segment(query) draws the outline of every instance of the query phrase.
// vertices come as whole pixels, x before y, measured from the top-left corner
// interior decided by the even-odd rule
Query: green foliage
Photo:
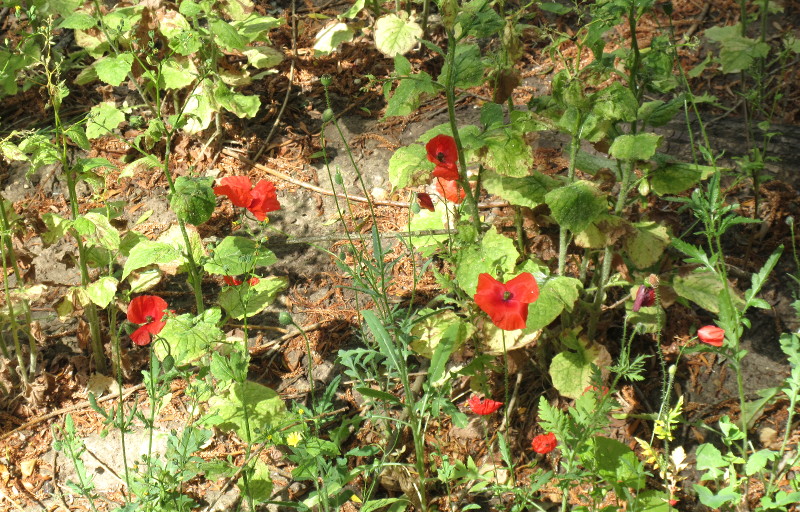
[[[277,429],[286,416],[286,409],[282,399],[274,390],[260,384],[251,381],[235,382],[220,394],[210,397],[209,403],[211,414],[204,419],[207,424],[211,424],[224,431],[235,431],[240,438],[253,442],[264,437],[263,433],[268,429]]]
[[[277,261],[277,257],[268,249],[257,242],[249,238],[234,236],[227,236],[214,249],[212,255],[204,265],[204,269],[211,274],[230,276],[236,276],[252,272],[257,268],[271,265]]]
[[[554,219],[563,227],[574,232],[579,232],[585,229],[602,214],[607,211],[607,204],[606,200],[592,183],[581,180],[552,190],[545,195],[545,201],[550,208]]]
[[[271,277],[267,278],[260,278],[258,283],[254,285],[245,282],[241,285],[229,287],[221,292],[218,300],[219,304],[231,318],[240,319],[258,314],[275,301],[279,293],[288,288],[289,282],[286,277]]]
[[[216,199],[211,186],[214,181],[210,178],[192,178],[180,176],[175,180],[174,191],[170,199],[170,206],[179,218],[192,225],[200,225],[209,220],[216,206]]]
[[[512,240],[498,233],[493,226],[484,235],[479,244],[471,246],[459,252],[456,271],[456,278],[460,287],[470,297],[475,295],[477,287],[478,278],[481,273],[488,273],[497,279],[504,274],[503,281],[515,276],[509,276],[516,265],[519,254]]]

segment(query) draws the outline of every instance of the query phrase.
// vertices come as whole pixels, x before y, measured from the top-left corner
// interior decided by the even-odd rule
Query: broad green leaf
[[[364,8],[366,4],[366,0],[355,0],[355,2],[351,5],[349,9],[340,15],[340,18],[345,18],[350,19],[356,17],[360,11]]]
[[[219,243],[214,250],[212,255],[204,266],[205,271],[212,274],[227,276],[237,276],[251,273],[257,268],[271,265],[277,261],[277,257],[268,249],[250,238],[234,236],[228,236]]]
[[[582,231],[603,214],[607,212],[607,200],[591,182],[581,180],[548,192],[545,196],[545,201],[551,209],[552,216],[560,226],[574,232]]]
[[[467,88],[481,85],[483,81],[483,72],[484,70],[479,47],[474,44],[460,44],[456,46],[455,65],[454,87],[461,88]],[[446,60],[444,65],[437,81],[445,86],[450,77],[450,69],[449,62]]]
[[[421,209],[418,213],[413,215],[407,229],[414,232],[425,231],[433,231],[446,229],[448,220],[446,210],[446,205],[442,202],[436,204],[434,213],[425,209]],[[415,251],[419,252],[422,256],[427,257],[431,255],[441,246],[447,242],[448,238],[447,234],[439,235],[426,235],[410,237],[408,242],[413,245]]]
[[[198,70],[191,59],[179,58],[170,58],[162,63],[160,79],[162,87],[166,89],[181,89],[188,86],[196,80],[198,75]]]
[[[256,431],[263,432],[274,428],[278,428],[286,413],[286,409],[283,401],[276,391],[262,385],[249,380],[242,384],[238,383],[234,384],[222,394],[213,396],[209,401],[209,408],[216,414],[214,420],[217,427],[224,431],[235,431],[242,441],[256,442],[259,437]],[[245,428],[244,410],[247,409],[249,429]]]
[[[88,151],[91,146],[85,131],[82,126],[78,124],[75,124],[70,126],[65,130],[65,134],[70,140],[81,148]]]
[[[83,0],[50,0],[43,2],[36,2],[35,5],[40,9],[36,14],[40,16],[55,13],[63,17],[73,14],[75,10],[83,4]]]
[[[529,176],[530,169],[533,165],[533,151],[531,145],[525,141],[524,135],[511,126],[507,126],[487,132],[480,137],[486,149],[479,155],[483,164],[501,175],[513,177],[522,177]]]
[[[224,0],[218,4],[222,12],[228,15],[232,20],[239,21],[246,19],[254,10],[254,5],[252,0]]]
[[[233,25],[239,34],[249,43],[260,41],[269,42],[267,35],[269,31],[283,24],[283,20],[275,17],[252,14],[243,20],[234,22]]]
[[[82,216],[79,216],[76,220],[76,228],[79,219],[84,219],[90,223],[91,227],[89,232],[83,233],[89,244],[100,246],[111,251],[115,251],[119,249],[120,243],[120,238],[119,231],[112,225],[106,216],[97,212],[88,212]]]
[[[386,118],[394,116],[407,116],[416,110],[419,105],[424,94],[435,94],[437,91],[429,74],[421,72],[412,77],[401,79],[394,92],[390,97],[386,94],[388,101],[384,117]]]
[[[738,24],[729,26],[714,26],[705,30],[706,38],[721,45],[720,58],[723,73],[738,73],[751,67],[756,59],[767,57],[770,48],[768,44],[757,40],[742,36]]]
[[[261,69],[266,69],[276,67],[283,59],[283,54],[271,47],[265,46],[260,46],[262,47],[253,48],[246,50],[243,52],[251,66]]]
[[[171,38],[169,40],[169,47],[181,56],[189,56],[200,50],[203,46],[203,41],[199,33],[193,30],[188,29],[179,32]],[[186,5],[185,1],[180,5]]]
[[[248,96],[234,92],[224,84],[219,84],[215,90],[214,99],[224,108],[241,118],[253,118],[257,113],[260,106],[260,99],[256,96]]]
[[[500,329],[487,319],[482,323],[479,337],[483,353],[490,355],[499,355],[519,349],[523,348],[537,341],[541,335],[541,329],[525,329],[508,331]]]
[[[667,226],[651,221],[637,222],[632,225],[635,229],[633,236],[630,236],[625,239],[625,247],[627,255],[636,268],[640,269],[644,269],[660,261],[662,255],[665,249],[670,245],[671,239],[669,235]]]
[[[430,182],[430,174],[434,168],[434,164],[428,161],[426,151],[424,146],[420,144],[411,144],[411,145],[398,148],[389,160],[388,174],[390,182],[395,188],[402,188],[420,185]]]
[[[322,28],[315,36],[316,41],[314,45],[315,54],[326,55],[336,50],[340,44],[351,41],[356,33],[348,24],[341,22],[337,22]]]
[[[640,463],[635,453],[627,446],[619,441],[602,436],[597,436],[591,439],[592,451],[592,458],[598,475],[613,486],[620,484],[635,490],[641,489],[645,483],[645,476],[640,470]]]
[[[170,199],[170,205],[178,218],[190,224],[197,226],[209,220],[216,206],[216,198],[211,187],[213,178],[193,178],[181,176],[176,179],[174,185],[174,192]]]
[[[253,472],[250,476],[246,486],[242,476],[236,481],[242,496],[246,495],[257,502],[264,502],[270,500],[272,495],[273,485],[270,474],[270,467],[259,459],[256,459]]]
[[[88,29],[94,27],[96,23],[95,18],[89,14],[84,12],[74,12],[62,20],[60,24],[60,28],[75,29]]]
[[[170,42],[174,39],[191,30],[191,26],[184,16],[184,15],[177,11],[169,9],[161,15],[159,20],[158,29]]]
[[[129,53],[125,53],[117,56],[108,56],[96,62],[94,66],[98,77],[102,81],[113,86],[118,86],[127,78],[128,74],[131,70],[133,61],[133,55]]]
[[[478,277],[480,273],[490,273],[495,279],[499,279],[499,274],[503,274],[502,280],[506,281],[514,276],[509,274],[514,268],[519,255],[513,240],[497,232],[493,225],[484,235],[479,244],[472,244],[457,255],[456,278],[460,286],[470,298],[475,295],[477,287]]]
[[[210,308],[200,315],[185,314],[168,318],[165,326],[158,336],[163,340],[153,343],[153,349],[157,357],[162,361],[168,354],[173,357],[177,366],[181,366],[193,362],[210,351],[214,345],[224,339],[224,335],[218,326],[221,319],[221,312],[219,308]]]
[[[630,224],[626,219],[608,214],[603,214],[593,222],[584,230],[575,234],[574,243],[580,247],[598,249],[613,245],[622,237],[628,234],[631,230]]]
[[[764,470],[767,464],[770,460],[774,460],[779,456],[778,452],[766,449],[762,449],[750,455],[745,467],[745,472],[747,476],[752,476]]]
[[[136,176],[139,173],[146,172],[151,169],[161,167],[161,162],[153,155],[146,155],[146,156],[139,158],[128,164],[123,168],[120,174],[120,178],[128,178]]]
[[[482,184],[489,193],[496,195],[515,205],[533,208],[544,202],[546,193],[556,188],[561,182],[537,171],[533,175],[518,178],[500,175],[492,171],[484,171],[481,176]]]
[[[44,213],[41,217],[47,229],[41,236],[46,247],[62,239],[73,225],[73,221],[52,213]]]
[[[689,163],[666,163],[650,171],[648,175],[653,193],[661,196],[679,194],[693,187],[702,180],[704,180],[714,172],[714,168],[709,166],[691,164]]]
[[[197,133],[207,128],[210,124],[216,111],[212,101],[214,88],[213,84],[210,80],[206,79],[196,86],[193,92],[187,100],[183,115],[187,117],[183,131],[190,134]]]
[[[85,287],[86,294],[93,303],[101,308],[106,308],[111,302],[116,294],[118,283],[116,278],[109,276],[104,276]]]
[[[656,100],[644,103],[640,106],[637,114],[637,118],[644,121],[649,125],[655,127],[666,125],[670,121],[671,121],[684,105],[684,95],[682,94],[666,103],[660,100]]]
[[[216,39],[222,47],[228,50],[235,50],[242,51],[247,43],[247,42],[230,23],[218,18],[214,18],[209,21],[209,28],[216,38]]]
[[[160,235],[156,241],[166,243],[179,249],[181,252],[179,257],[165,264],[159,264],[159,268],[163,271],[170,274],[174,274],[178,272],[185,272],[188,261],[186,254],[188,251],[185,239],[179,226],[176,224],[171,226],[168,230]],[[196,228],[190,225],[185,226],[189,241],[189,245],[195,262],[201,262],[206,256],[206,252],[201,238]]]
[[[723,289],[723,285],[717,276],[709,271],[700,271],[681,276],[675,277],[673,281],[673,288],[678,295],[693,302],[699,306],[713,313],[720,313],[720,294]],[[732,285],[729,285],[729,290],[732,296],[736,308],[740,309],[744,306],[744,302]]]
[[[378,50],[388,57],[393,58],[397,55],[401,55],[408,52],[416,46],[417,42],[423,35],[421,27],[403,11],[399,11],[398,15],[393,13],[385,15],[378,19],[375,25],[375,45]]]
[[[582,284],[578,279],[561,276],[556,276],[539,283],[540,293],[538,300],[528,306],[527,331],[535,331],[545,328],[557,318],[564,310],[571,312],[582,290]]]
[[[644,161],[648,160],[654,156],[657,148],[661,141],[662,137],[652,133],[644,133],[633,135],[627,134],[616,137],[609,149],[609,154],[618,160],[633,161]]]
[[[594,104],[593,109],[594,114],[604,120],[630,122],[636,120],[639,104],[631,90],[618,82],[614,82],[609,86],[600,90],[592,96]]]
[[[113,102],[104,102],[96,105],[91,109],[87,118],[86,127],[86,136],[90,139],[94,139],[106,135],[117,128],[125,119],[124,113],[118,109]]]
[[[743,498],[742,494],[738,492],[731,486],[722,489],[716,494],[708,488],[694,483],[693,486],[701,503],[714,510],[718,510],[722,508],[727,504],[731,505],[737,505],[741,503]]]
[[[247,281],[240,285],[227,287],[220,294],[218,301],[219,305],[233,318],[238,320],[246,317],[251,317],[259,313],[274,302],[280,292],[288,288],[288,277],[269,277],[267,278],[259,278],[259,282],[251,286]]]
[[[444,310],[431,315],[429,310],[424,310],[419,313],[427,316],[415,323],[411,330],[414,339],[409,346],[416,354],[430,359],[433,355],[436,348],[449,328],[455,325],[457,330],[455,339],[451,351],[457,350],[475,330],[473,326],[450,310]]]
[[[138,243],[130,250],[130,254],[124,265],[121,279],[124,280],[134,271],[153,264],[168,263],[180,257],[180,252],[177,248],[165,243],[146,240]]]
[[[578,398],[591,383],[591,379],[595,366],[602,368],[611,363],[610,355],[604,347],[596,343],[589,346],[583,339],[578,339],[579,351],[566,350],[554,356],[549,369],[549,374],[555,387],[561,395],[574,399]]]

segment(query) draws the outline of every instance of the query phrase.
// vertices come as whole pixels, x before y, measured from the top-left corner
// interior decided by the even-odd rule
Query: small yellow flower
[[[299,432],[292,432],[287,436],[286,441],[287,445],[293,447],[297,446],[302,439],[303,439],[303,435]]]
[[[363,503],[362,499],[358,496],[355,494],[353,494],[350,499],[352,502],[357,503]]]
[[[297,411],[299,415],[304,415],[305,413],[304,409],[300,408],[301,409],[297,409],[299,410]]]

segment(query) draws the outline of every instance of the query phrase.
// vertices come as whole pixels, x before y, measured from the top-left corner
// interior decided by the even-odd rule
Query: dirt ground
[[[305,400],[309,385],[303,377],[308,364],[302,338],[279,326],[278,312],[290,311],[298,324],[307,327],[314,354],[315,380],[325,384],[340,370],[334,365],[338,349],[353,345],[359,305],[327,252],[341,249],[343,230],[332,195],[311,188],[333,189],[333,183],[318,152],[327,150],[333,172],[340,172],[348,194],[378,198],[379,230],[384,233],[398,232],[407,221],[409,199],[417,191],[393,190],[387,176],[388,161],[396,148],[410,143],[430,128],[446,121],[444,97],[431,99],[410,117],[383,120],[380,113],[385,105],[379,86],[368,84],[364,76],[387,77],[393,65],[363,37],[327,57],[312,57],[310,37],[316,22],[303,18],[308,23],[297,42],[294,81],[288,81],[292,41],[287,26],[276,30],[272,41],[288,55],[279,71],[251,87],[262,99],[261,113],[249,121],[225,115],[223,139],[201,154],[204,139],[184,137],[176,142],[174,173],[221,176],[242,174],[275,181],[282,210],[270,215],[269,245],[279,258],[269,272],[289,277],[290,287],[275,306],[251,320],[252,379],[277,389],[286,400]],[[0,509],[44,510],[84,510],[87,504],[71,497],[64,486],[71,474],[70,464],[51,450],[51,428],[71,412],[92,456],[86,462],[99,490],[113,501],[119,491],[118,438],[100,436],[103,425],[86,401],[87,389],[97,389],[84,328],[76,319],[64,324],[52,310],[66,287],[80,282],[70,240],[43,247],[41,213],[67,211],[63,182],[54,166],[28,178],[23,167],[1,164],[0,177],[3,194],[27,224],[22,260],[30,278],[47,286],[47,292],[32,308],[43,333],[39,376],[22,397],[4,397],[0,419]],[[762,296],[774,309],[753,314],[743,345],[750,352],[744,364],[746,390],[755,399],[759,390],[776,386],[790,373],[777,339],[781,333],[800,328],[790,305],[794,298],[786,274],[798,271],[786,256],[773,274]],[[799,215],[800,179],[791,164],[771,163],[774,180],[762,185],[763,215],[768,228],[735,229],[726,239],[741,289],[778,245],[791,246],[786,217]],[[685,398],[687,424],[679,435],[688,452],[706,438],[698,423],[712,424],[724,415],[739,416],[734,374],[724,363],[705,354],[681,358],[675,392]],[[125,228],[147,210],[153,214],[135,229],[154,239],[176,222],[168,206],[164,177],[156,173],[118,180],[111,174],[106,200],[125,200]],[[524,80],[513,98],[521,109],[533,95],[547,90],[554,67],[532,32],[521,68]],[[689,327],[712,322],[711,313],[675,304],[669,309],[662,347],[670,364],[689,337]],[[731,2],[709,4],[674,1],[679,30],[701,33],[706,27],[733,22]],[[0,103],[3,120],[15,127],[47,122],[41,91],[28,91]],[[620,389],[618,396],[634,410],[653,411],[658,402],[659,368],[655,356],[649,369],[655,377]],[[538,167],[555,173],[566,170],[562,136],[543,132],[535,142]],[[767,448],[782,435],[787,403],[779,400],[762,411],[753,425]],[[215,241],[233,232],[235,214],[229,203],[223,203],[199,230],[204,240]],[[518,410],[534,410],[538,397],[549,389],[545,376],[525,368]],[[192,295],[181,276],[164,282],[156,292],[182,311],[192,310]],[[457,115],[463,125],[477,121],[480,106],[492,92],[475,87],[459,101]],[[291,468],[275,453],[277,499],[294,499],[306,491],[285,479]],[[320,120],[326,105],[318,77],[326,73],[334,77],[330,95],[344,136]],[[133,397],[143,394],[138,370],[146,366],[146,356],[131,345],[126,347],[131,370],[126,387]],[[511,427],[517,434],[517,453],[525,454],[535,425],[535,417],[515,412]],[[464,446],[483,439],[478,426],[448,431],[454,457],[464,456]],[[127,150],[111,137],[95,141],[89,156],[101,156],[121,165]],[[535,251],[557,251],[558,232],[538,230],[529,222],[526,233]],[[633,437],[649,436],[647,422],[617,422],[608,434],[633,445]],[[78,116],[99,98],[99,92],[85,88],[73,91],[64,109]],[[791,131],[800,111],[799,83],[785,95],[781,121]],[[614,356],[621,316],[611,310],[604,318],[604,338],[600,340]],[[680,234],[692,227],[673,203],[652,204]],[[179,384],[159,429],[164,433],[183,421]],[[398,266],[393,283],[394,299],[401,300],[411,281],[408,262]],[[730,82],[702,77],[696,83],[735,103]],[[753,203],[753,190],[745,182],[730,189],[746,216]],[[365,203],[354,202],[354,215],[347,218],[351,229],[370,230]],[[238,440],[223,435],[207,455],[241,452]],[[781,29],[797,27],[797,2],[786,2]],[[221,492],[213,482],[202,482],[196,491],[209,503]],[[679,155],[687,149],[680,132],[671,139],[670,152]],[[222,283],[207,277],[202,285],[205,295],[214,296]],[[654,355],[653,338],[642,335],[636,349]],[[488,213],[501,224],[512,217],[509,209],[495,208]],[[334,15],[343,5],[320,8],[307,5],[302,9]],[[363,190],[345,148],[350,147],[367,190]],[[430,277],[419,284],[421,294],[437,292]],[[286,16],[287,2],[260,5]],[[684,54],[687,69],[702,59],[702,53]],[[717,123],[741,123],[734,110]],[[257,167],[245,162],[266,145]],[[276,118],[288,86],[289,100],[281,118]],[[263,141],[277,121],[279,129],[270,141]],[[85,189],[83,209],[95,207]],[[688,497],[681,506],[693,511],[695,504]],[[800,431],[792,433],[792,450],[800,439]],[[230,494],[219,503],[230,504],[237,496]],[[487,455],[480,450],[469,453],[477,459]],[[111,502],[98,504],[101,510],[113,508]],[[123,99],[127,93],[122,87],[114,93]],[[708,117],[722,116],[720,111],[708,110]],[[342,396],[343,407],[357,407]],[[290,176],[292,182],[278,177],[274,171]],[[720,144],[737,146],[723,136]],[[419,64],[420,52],[409,57]],[[225,331],[240,329],[231,323]]]

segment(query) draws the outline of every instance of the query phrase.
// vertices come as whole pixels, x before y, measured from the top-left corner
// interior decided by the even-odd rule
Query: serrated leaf
[[[197,133],[207,128],[213,120],[216,109],[212,103],[213,93],[213,85],[211,81],[206,79],[196,86],[193,92],[187,101],[183,113],[186,118],[183,131],[189,134]]]
[[[524,177],[530,174],[529,170],[533,165],[533,149],[525,140],[524,136],[512,126],[507,126],[487,132],[480,137],[485,148],[479,154],[481,162],[487,167],[504,176],[517,177]]]
[[[81,148],[88,151],[91,146],[85,131],[81,125],[75,124],[70,126],[65,130],[65,134],[70,140]]]
[[[713,313],[720,313],[720,293],[723,289],[723,285],[717,276],[709,271],[700,271],[688,274],[684,276],[677,276],[673,281],[673,288],[678,295],[693,302],[699,306]],[[744,306],[744,302],[732,285],[729,285],[729,290],[735,307],[740,310]]]
[[[470,298],[475,295],[477,287],[478,277],[480,273],[488,273],[496,278],[500,274],[508,274],[513,271],[519,255],[513,240],[497,232],[493,225],[484,235],[479,244],[473,244],[457,254],[456,278],[460,286]]]
[[[634,235],[626,238],[625,243],[626,252],[632,263],[639,269],[644,269],[654,264],[660,260],[664,250],[671,244],[671,239],[669,235],[667,226],[651,221],[644,221],[632,225],[635,229]]]
[[[106,308],[112,301],[116,293],[118,284],[119,284],[116,278],[109,276],[105,276],[86,286],[85,291],[87,296],[93,303],[101,308]]]
[[[545,201],[551,209],[552,216],[560,226],[574,232],[582,231],[603,214],[607,212],[607,200],[592,183],[580,180],[573,183],[551,191],[545,195]]]
[[[258,284],[252,285],[246,282],[240,285],[228,287],[221,292],[218,301],[219,305],[234,319],[241,319],[246,316],[251,317],[259,313],[275,301],[279,293],[288,288],[288,277],[270,277],[268,278],[260,278]]]
[[[450,310],[445,310],[427,316],[415,323],[411,330],[414,338],[410,345],[411,349],[417,354],[430,359],[433,355],[436,348],[448,329],[452,326],[456,326],[457,335],[452,346],[453,351],[457,350],[475,330],[473,326]],[[422,310],[421,315],[427,312]]]
[[[84,219],[90,223],[91,228],[88,233],[83,233],[87,238],[87,242],[92,245],[100,246],[111,251],[115,251],[119,249],[120,241],[119,231],[112,225],[106,216],[97,212],[88,212],[82,216],[79,216],[76,220],[76,227],[78,226],[77,221],[80,219]]]
[[[586,387],[590,385],[593,372],[593,366],[603,367],[612,361],[606,348],[596,343],[589,347],[585,341],[578,339],[582,349],[576,352],[570,351],[564,351],[554,356],[549,369],[549,374],[555,387],[560,394],[569,398],[576,399],[582,395]]]
[[[629,89],[618,82],[615,82],[592,96],[593,104],[593,111],[599,118],[610,121],[616,121],[631,122],[636,120],[639,105],[637,99]]]
[[[397,55],[401,55],[408,52],[416,46],[417,40],[423,37],[422,28],[412,18],[411,20],[405,12],[400,11],[399,15],[394,13],[388,14],[378,19],[375,25],[375,42],[376,48],[388,57],[393,58]]]
[[[434,164],[428,161],[425,147],[419,144],[411,144],[411,145],[398,148],[389,160],[388,173],[390,183],[396,188],[404,188],[424,184],[430,181],[430,174],[434,168]]]
[[[158,358],[162,360],[169,354],[173,357],[177,367],[194,361],[209,352],[213,345],[224,339],[224,334],[217,326],[221,320],[222,315],[219,308],[209,308],[200,315],[185,314],[169,318],[165,326],[158,335],[164,342],[153,344],[153,349]]]
[[[714,168],[709,166],[691,164],[689,163],[666,163],[650,171],[648,175],[653,192],[661,196],[668,195],[679,194],[693,187],[702,180],[704,180],[714,172]]]
[[[633,135],[628,134],[617,136],[609,149],[609,154],[618,160],[633,161],[646,161],[653,157],[662,138],[661,136],[651,133],[644,133]]]
[[[500,175],[492,171],[484,171],[481,177],[483,185],[489,193],[496,195],[515,205],[533,208],[544,202],[546,193],[560,185],[559,181],[536,171],[533,175],[518,178]]]
[[[455,63],[454,87],[461,88],[467,88],[481,85],[483,81],[483,74],[484,70],[479,47],[474,44],[460,44],[456,46]],[[449,61],[445,61],[444,65],[437,81],[445,86],[450,75],[450,70]]]
[[[108,56],[96,62],[94,66],[96,72],[99,79],[107,84],[117,87],[127,78],[128,74],[131,70],[133,61],[133,54],[125,53],[117,56]]]
[[[160,77],[162,86],[166,89],[181,89],[193,83],[197,78],[198,71],[192,60],[183,58],[178,59],[174,58],[170,58],[162,63]]]
[[[429,74],[421,72],[410,78],[401,79],[393,94],[389,98],[384,117],[401,116],[406,116],[415,111],[418,107],[424,94],[435,94],[436,90]]]
[[[130,254],[124,265],[121,279],[124,280],[134,271],[150,265],[170,262],[180,257],[180,251],[171,245],[154,241],[146,240],[140,242],[130,250]]]
[[[592,248],[596,249],[614,245],[622,237],[629,233],[631,229],[629,222],[623,218],[607,214],[603,214],[583,231],[575,234],[574,242],[578,246],[584,248]]]
[[[249,238],[233,236],[227,236],[214,249],[212,255],[204,266],[205,271],[214,274],[226,276],[235,276],[252,273],[256,268],[271,265],[276,262],[277,258],[273,252]]]
[[[578,279],[556,275],[540,283],[540,294],[538,300],[528,306],[528,316],[526,330],[539,330],[545,328],[557,318],[565,310],[571,312],[583,288],[581,283]]]
[[[223,431],[235,431],[241,440],[255,442],[258,438],[257,428],[260,432],[278,427],[286,411],[285,405],[278,393],[267,387],[251,381],[246,381],[242,384],[235,382],[224,394],[212,396],[209,400],[209,408],[214,411],[219,419],[215,425]],[[244,410],[247,410],[249,430],[245,427]]]
[[[174,185],[174,192],[170,199],[170,206],[175,212],[178,218],[190,224],[197,226],[209,220],[216,206],[216,197],[212,189],[213,178],[193,178],[181,176],[176,179]]]
[[[104,102],[92,107],[87,118],[86,127],[86,136],[90,139],[94,139],[106,135],[117,128],[125,119],[124,113],[118,109],[113,102]]]

